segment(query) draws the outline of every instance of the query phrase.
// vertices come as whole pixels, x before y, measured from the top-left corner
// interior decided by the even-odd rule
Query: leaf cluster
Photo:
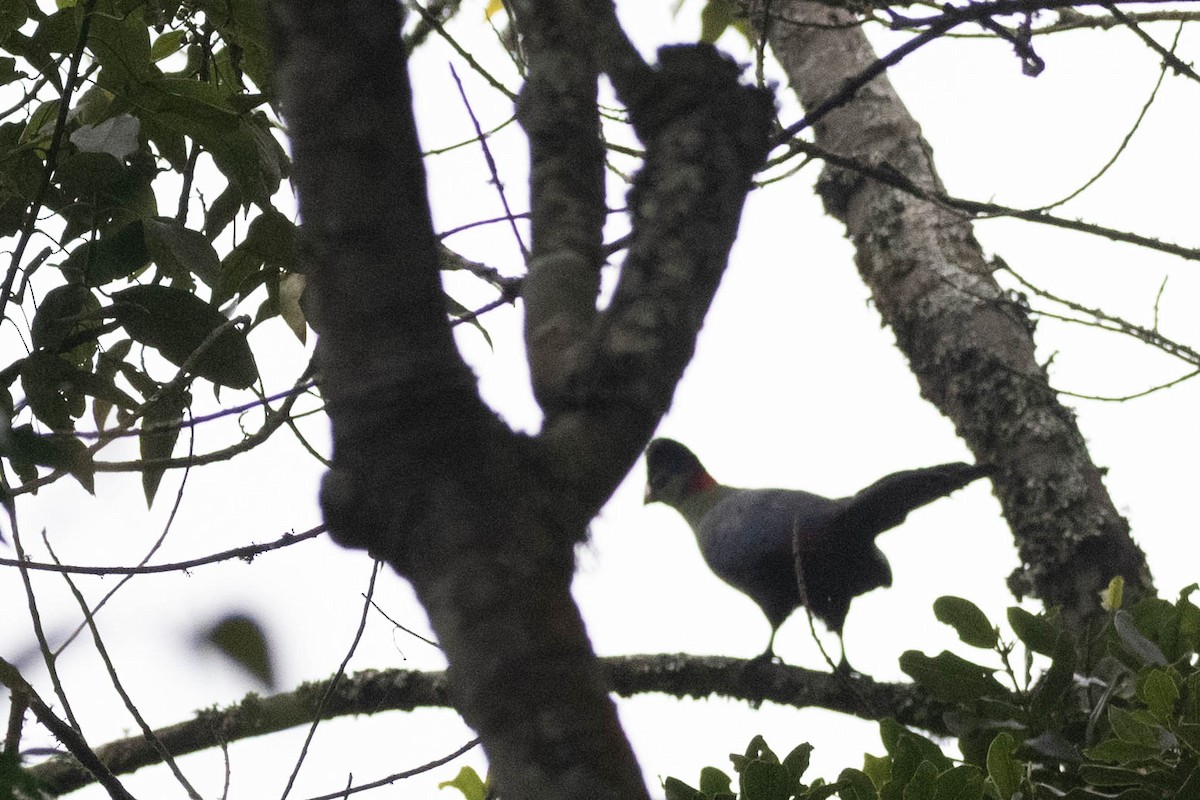
[[[1200,645],[1200,609],[1189,600],[1195,584],[1173,602],[1151,597],[1128,610],[1119,608],[1119,586],[1109,593],[1115,609],[1096,633],[1067,630],[1056,613],[1034,615],[1018,607],[1008,609],[1008,623],[1016,639],[1010,643],[978,607],[963,598],[943,597],[934,606],[938,619],[954,627],[964,645],[993,651],[999,663],[989,666],[945,651],[935,657],[909,650],[900,659],[901,667],[921,688],[950,706],[944,717],[961,751],[961,759],[947,756],[938,743],[887,718],[880,725],[885,756],[866,755],[862,769],[844,769],[833,783],[801,783],[812,748],[803,744],[780,761],[758,736],[742,756],[731,756],[739,782],[735,793],[731,777],[711,766],[702,770],[699,789],[670,777],[664,785],[671,800],[798,800],[836,795],[847,800],[1007,800],[1011,798],[1116,798],[1138,800],[1196,796],[1200,788],[1200,672],[1195,659]],[[1021,670],[1011,665],[1018,647],[1024,652]],[[1034,678],[1034,665],[1047,663]]]

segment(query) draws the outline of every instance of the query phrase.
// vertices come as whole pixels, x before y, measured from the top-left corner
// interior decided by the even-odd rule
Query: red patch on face
[[[708,490],[718,485],[718,482],[709,474],[705,470],[701,469],[692,475],[687,488],[689,493],[696,493]]]

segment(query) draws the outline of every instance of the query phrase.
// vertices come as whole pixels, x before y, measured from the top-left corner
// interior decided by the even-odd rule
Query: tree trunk
[[[1035,355],[1032,323],[1025,308],[1001,288],[971,229],[971,217],[868,176],[872,170],[899,174],[928,193],[944,194],[927,141],[884,74],[859,89],[853,98],[814,120],[815,142],[841,164],[827,163],[817,186],[828,212],[844,223],[856,250],[856,264],[885,323],[891,327],[919,382],[923,396],[948,416],[979,460],[997,465],[994,488],[1015,538],[1022,564],[1009,580],[1016,596],[1031,595],[1081,621],[1100,613],[1099,594],[1114,575],[1123,575],[1131,600],[1154,591],[1144,555],[1131,539],[1127,521],[1118,514],[1102,482],[1102,471],[1091,461],[1073,412],[1060,403]],[[805,0],[773,0],[767,4],[766,37],[803,106],[811,112],[878,61],[854,15]],[[760,7],[755,22],[764,24]]]
[[[534,249],[525,282],[532,375],[546,417],[543,432],[533,440],[513,433],[485,406],[453,342],[437,273],[438,263],[395,3],[390,0],[275,0],[279,93],[290,132],[306,253],[312,266],[310,322],[318,333],[318,378],[333,428],[333,466],[323,482],[321,502],[334,539],[385,560],[413,584],[447,657],[450,698],[483,741],[497,789],[508,800],[633,799],[648,796],[569,590],[575,544],[637,456],[668,405],[725,265],[752,175],[765,159],[771,114],[769,94],[738,85],[738,68],[707,46],[664,51],[659,69],[644,64],[617,24],[611,4],[540,0],[517,4],[531,69],[518,109],[532,145]],[[606,311],[596,310],[605,204],[595,80],[606,71],[647,146],[646,163],[631,192],[634,228],[620,282]]]

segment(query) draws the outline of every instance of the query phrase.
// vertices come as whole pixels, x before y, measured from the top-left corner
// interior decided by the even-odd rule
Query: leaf
[[[740,777],[740,787],[743,800],[789,800],[792,796],[796,784],[786,768],[781,763],[761,760],[754,760],[747,764]]]
[[[205,214],[204,232],[209,240],[215,239],[228,225],[235,217],[242,205],[241,193],[236,184],[230,182],[226,187],[208,207]]]
[[[91,455],[81,441],[73,437],[58,435],[42,435],[35,433],[30,425],[23,425],[12,430],[4,451],[9,458],[15,471],[26,481],[37,477],[35,465],[46,466],[56,470],[65,470],[75,478],[85,490],[94,495],[94,480],[95,466]]]
[[[1117,575],[1112,578],[1106,587],[1100,594],[1102,608],[1107,611],[1111,612],[1121,609],[1123,601],[1124,580],[1123,576]]]
[[[1058,639],[1061,631],[1055,620],[1043,615],[1035,615],[1019,607],[1009,607],[1007,615],[1009,625],[1017,636],[1029,649],[1046,656],[1054,656]]]
[[[175,279],[190,279],[193,274],[210,287],[216,282],[221,261],[215,250],[203,234],[190,229],[170,218],[158,217],[143,221],[145,244],[149,258],[168,275]]]
[[[928,761],[936,766],[940,771],[950,768],[952,764],[937,744],[923,736],[906,728],[891,718],[886,718],[880,722],[880,732],[881,738],[890,755],[898,762],[907,758],[913,762],[903,767],[911,772],[922,761]]]
[[[941,596],[934,603],[934,613],[938,620],[953,627],[956,631],[961,641],[972,646],[987,649],[995,647],[998,640],[998,631],[990,622],[982,611],[971,601],[959,597],[949,596]]]
[[[1139,631],[1134,623],[1133,618],[1128,611],[1120,610],[1114,614],[1114,627],[1126,651],[1146,664],[1164,666],[1168,663],[1162,651]]]
[[[902,800],[935,800],[938,771],[934,765],[927,761],[923,761],[917,768],[910,780],[903,788]]]
[[[271,652],[268,640],[261,625],[251,616],[236,612],[224,618],[209,629],[203,637],[208,643],[216,647],[221,653],[244,669],[266,688],[271,689],[275,687]]]
[[[61,356],[75,367],[82,369],[90,366],[92,357],[97,349],[96,332],[103,324],[95,314],[100,308],[99,302],[86,287],[76,284],[68,284],[50,290],[42,300],[31,324],[31,340],[34,348]],[[63,351],[67,344],[71,346],[69,350]]]
[[[93,242],[86,242],[75,248],[63,266],[68,274],[81,276],[88,287],[99,287],[119,279],[129,277],[149,264],[149,256],[144,240],[142,223],[139,219]]]
[[[977,767],[970,765],[960,765],[945,771],[937,776],[934,800],[981,800],[983,795],[983,774]]]
[[[721,770],[707,765],[700,770],[700,792],[710,797],[720,794],[732,794],[732,782],[730,777]]]
[[[84,396],[75,385],[74,379],[78,370],[58,355],[43,351],[36,351],[21,363],[20,376],[26,399],[34,415],[52,429],[58,431],[69,431],[74,429],[73,419],[84,414]]]
[[[119,161],[123,161],[139,149],[138,135],[140,130],[140,123],[137,118],[129,114],[120,114],[95,125],[82,125],[71,134],[70,140],[81,152],[102,153],[109,154]]]
[[[151,46],[150,54],[153,61],[158,62],[178,52],[184,46],[185,32],[181,30],[171,30],[158,37]]]
[[[869,777],[877,790],[885,786],[892,778],[892,760],[886,756],[875,756],[869,753],[864,753],[864,759],[863,772]]]
[[[1162,723],[1166,723],[1172,718],[1175,706],[1180,696],[1179,690],[1174,681],[1166,671],[1154,669],[1139,675],[1136,685],[1137,697],[1147,705],[1150,713]]]
[[[110,153],[100,151],[96,152],[82,151],[64,158],[59,168],[55,173],[55,179],[61,187],[64,194],[68,197],[91,199],[97,195],[112,193],[121,183],[125,177],[126,170],[119,159]],[[86,223],[76,223],[76,227],[89,231],[94,227],[96,222],[92,214],[88,214],[89,218]],[[65,233],[64,240],[69,240],[78,234],[73,230]]]
[[[1056,646],[1054,657],[1050,667],[1043,675],[1034,689],[1031,699],[1031,708],[1035,714],[1044,715],[1061,706],[1069,697],[1069,691],[1073,683],[1076,663],[1076,652],[1070,637],[1062,633]]]
[[[186,291],[155,285],[140,285],[114,293],[112,312],[133,339],[157,350],[169,361],[181,367],[205,342],[211,334],[228,322],[218,310]],[[196,360],[192,367],[193,373],[219,384],[241,389],[249,387],[257,378],[257,368],[244,333],[233,326],[224,330]]]
[[[665,796],[666,800],[709,800],[702,792],[679,780],[669,776],[664,782]]]
[[[1015,795],[1019,788],[1024,768],[1014,757],[1016,744],[1012,736],[1006,732],[1001,732],[994,738],[988,750],[987,759],[987,767],[988,775],[998,791],[1002,800],[1007,800]]]
[[[801,781],[810,764],[811,754],[814,748],[810,743],[802,743],[793,749],[783,760],[784,765],[797,783]]]
[[[839,786],[838,793],[842,800],[878,800],[878,794],[871,780],[864,772],[853,769],[844,769],[839,775],[838,782]]]
[[[986,696],[1004,697],[1009,693],[993,676],[994,669],[971,663],[945,650],[935,658],[931,658],[917,651],[907,651],[900,657],[900,667],[905,673],[924,686],[937,698],[949,702],[963,702]]]
[[[307,326],[306,319],[300,301],[306,285],[306,276],[295,273],[285,272],[279,279],[278,299],[280,315],[293,333],[302,344],[306,342]]]
[[[732,0],[708,0],[700,15],[701,23],[700,43],[714,44],[720,37],[734,22],[737,17],[737,7]]]
[[[185,390],[161,394],[147,406],[142,422],[141,433],[139,437],[140,455],[143,460],[167,459],[171,456],[180,433],[185,411],[189,407],[191,398]],[[166,466],[147,466],[142,469],[142,483],[147,506],[151,507]]]
[[[76,6],[76,23],[81,25],[84,14],[89,14],[90,24],[88,44],[91,53],[102,67],[97,82],[104,89],[120,94],[129,86],[141,84],[159,72],[152,62],[148,28],[142,8],[137,6],[121,8],[116,0],[99,0],[93,7],[83,3]]]
[[[487,789],[484,782],[473,768],[464,766],[453,780],[440,782],[437,787],[442,790],[447,787],[457,789],[463,796],[465,800],[487,800]]]

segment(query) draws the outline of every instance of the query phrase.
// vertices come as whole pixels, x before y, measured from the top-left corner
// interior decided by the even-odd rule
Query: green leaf
[[[1136,685],[1136,691],[1138,698],[1146,704],[1151,714],[1161,722],[1166,723],[1174,716],[1175,703],[1180,699],[1179,690],[1171,676],[1165,670],[1153,669],[1139,675]]]
[[[110,153],[82,151],[64,158],[59,168],[55,173],[55,178],[66,196],[76,198],[91,198],[95,195],[112,192],[125,178],[125,169],[120,160]],[[90,230],[95,220],[89,218],[87,230]],[[74,234],[68,232],[66,239],[73,238]]]
[[[710,797],[720,794],[732,794],[732,779],[721,770],[711,766],[701,768],[700,777],[700,792]]]
[[[905,673],[924,686],[938,699],[953,703],[974,700],[985,696],[1004,697],[1009,693],[992,675],[994,669],[975,664],[945,650],[933,659],[917,651],[907,651],[900,657],[900,667]]]
[[[307,280],[305,275],[287,272],[281,275],[279,280],[278,301],[280,315],[289,328],[302,344],[306,342],[307,326],[306,318],[301,305],[301,300]]]
[[[737,7],[732,0],[708,0],[700,15],[701,21],[701,29],[700,42],[708,44],[714,44],[720,37],[734,22],[737,17]]]
[[[938,774],[938,769],[928,761],[923,761],[918,767],[911,778],[903,788],[902,800],[935,800]]]
[[[203,638],[225,656],[244,669],[266,688],[271,689],[275,687],[271,649],[267,638],[261,625],[252,616],[239,613],[227,616],[208,629]]]
[[[839,786],[838,793],[842,800],[878,800],[878,794],[872,781],[864,772],[853,769],[844,769],[840,774],[837,782]]]
[[[1090,759],[1097,761],[1125,764],[1132,762],[1138,762],[1159,756],[1164,751],[1161,747],[1122,741],[1116,738],[1109,738],[1094,747],[1085,750],[1084,754]]]
[[[242,206],[242,197],[240,191],[235,183],[230,182],[226,187],[208,207],[205,214],[204,233],[210,241],[216,238],[232,221]]]
[[[998,791],[1002,800],[1007,800],[1017,793],[1023,773],[1022,764],[1014,758],[1016,744],[1012,736],[1006,732],[1001,732],[993,740],[987,753],[987,765],[988,775]]]
[[[123,161],[139,149],[138,135],[140,130],[140,124],[137,118],[127,114],[120,114],[94,125],[86,124],[79,127],[70,136],[70,140],[81,152],[109,154],[119,162]]]
[[[787,770],[781,763],[755,760],[748,763],[740,776],[740,786],[743,800],[790,800],[796,784]]]
[[[982,800],[984,788],[983,774],[977,767],[970,765],[960,765],[945,771],[938,775],[936,785],[934,800]]]
[[[763,736],[756,734],[748,745],[744,754],[744,758],[748,761],[760,760],[770,763],[779,763],[779,759],[767,744]]]
[[[898,761],[908,758],[912,758],[912,764],[905,767],[911,771],[922,761],[928,761],[934,764],[940,771],[951,767],[952,763],[935,743],[927,738],[901,725],[890,717],[880,721],[880,737],[891,756]]]
[[[145,245],[141,220],[126,225],[115,232],[102,237],[96,241],[83,243],[71,253],[64,265],[68,275],[80,275],[87,286],[99,287],[119,279],[129,277],[149,264],[149,255]]]
[[[892,779],[892,760],[886,756],[876,756],[865,752],[864,759],[863,772],[869,777],[877,790],[881,789]]]
[[[151,260],[168,275],[177,280],[183,279],[190,280],[192,274],[211,287],[217,279],[220,264],[220,260],[215,250],[203,234],[189,229],[171,218],[159,217],[143,221],[146,248]]]
[[[30,117],[20,139],[23,144],[32,144],[40,148],[49,146],[56,123],[60,105],[58,100],[53,100],[41,104]]]
[[[664,782],[665,796],[666,800],[709,800],[703,793],[677,779],[669,776]]]
[[[66,470],[90,493],[94,493],[94,462],[85,445],[79,440],[72,437],[59,435],[38,435],[29,424],[13,428],[3,453],[8,456],[14,469],[23,480],[30,480],[38,476],[34,465],[46,466],[56,470]]]
[[[1146,775],[1134,770],[1118,767],[1112,767],[1089,764],[1085,764],[1080,769],[1080,777],[1089,784],[1099,787],[1112,786],[1139,785],[1146,783]]]
[[[1168,662],[1161,650],[1138,630],[1132,616],[1126,610],[1118,610],[1113,617],[1114,627],[1125,650],[1143,663],[1158,666],[1165,666]]]
[[[195,353],[213,332],[228,322],[219,311],[188,292],[164,286],[145,285],[132,287],[115,293],[112,313],[133,339],[157,350],[171,363],[181,367]],[[253,356],[244,333],[234,327],[225,329],[196,360],[192,367],[193,373],[219,384],[243,390],[253,384],[258,375]]]
[[[1052,663],[1034,689],[1031,699],[1031,708],[1035,714],[1044,715],[1061,706],[1070,696],[1069,691],[1073,683],[1076,660],[1076,652],[1070,637],[1064,634],[1059,637]]]
[[[457,789],[463,796],[465,800],[487,800],[487,789],[484,782],[473,768],[464,766],[453,780],[438,783],[438,788],[443,789],[447,787]]]
[[[151,46],[150,54],[153,61],[158,62],[178,52],[184,46],[185,32],[181,30],[173,30],[166,32],[155,40]]]
[[[148,27],[141,7],[119,8],[116,0],[99,0],[93,10],[86,4],[76,5],[77,24],[81,23],[85,13],[90,13],[89,48],[101,67],[97,83],[102,87],[119,95],[128,87],[145,82],[159,72],[152,63]]]
[[[956,631],[961,641],[972,646],[987,649],[994,648],[998,640],[998,631],[989,621],[984,613],[973,603],[965,599],[953,596],[941,596],[935,602],[933,608],[938,620],[953,627]]]
[[[50,290],[42,300],[31,324],[31,339],[33,347],[61,356],[76,368],[84,369],[89,366],[98,346],[96,338],[102,325],[97,313],[100,308],[99,302],[86,287],[76,284],[68,284]]]
[[[64,359],[55,354],[43,351],[36,351],[22,362],[20,369],[21,382],[29,405],[34,415],[52,429],[58,431],[69,431],[74,429],[73,420],[84,413],[84,396],[75,384],[75,377],[79,371]]]
[[[1030,649],[1040,654],[1053,657],[1056,651],[1056,646],[1061,630],[1057,622],[1044,615],[1035,615],[1019,607],[1010,607],[1007,614],[1009,625],[1020,640]]]
[[[170,458],[179,435],[185,412],[192,400],[186,390],[161,394],[148,405],[143,417],[139,441],[141,458],[145,461]],[[142,469],[142,483],[147,506],[151,507],[161,480],[166,470],[164,466],[147,466]]]
[[[222,262],[219,281],[215,287],[213,302],[219,304],[235,296],[248,294],[261,280],[264,267],[279,271],[295,271],[297,260],[296,241],[298,230],[294,224],[279,212],[272,208],[263,212],[251,222],[245,239],[234,248]]]
[[[811,754],[814,748],[810,743],[802,743],[793,749],[783,760],[783,764],[787,769],[797,783],[801,781],[810,764]]]

